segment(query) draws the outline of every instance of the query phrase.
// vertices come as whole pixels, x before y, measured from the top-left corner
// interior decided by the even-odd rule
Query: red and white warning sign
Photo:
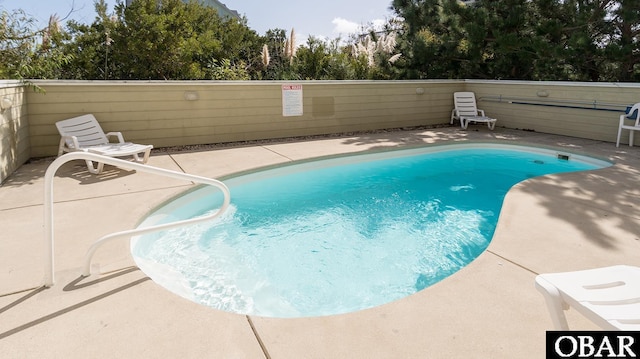
[[[283,116],[303,116],[303,92],[302,85],[284,84],[286,85],[282,85],[282,100]]]

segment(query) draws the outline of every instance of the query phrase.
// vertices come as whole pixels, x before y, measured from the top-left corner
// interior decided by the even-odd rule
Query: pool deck
[[[191,183],[106,166],[103,175],[89,175],[83,162],[69,162],[60,169],[55,180],[55,286],[43,289],[45,246],[43,223],[44,172],[52,159],[42,159],[24,165],[0,187],[0,358],[429,358],[544,358],[545,331],[553,328],[541,294],[533,286],[537,273],[577,270],[617,264],[640,265],[640,147],[616,146],[612,143],[498,128],[491,132],[484,126],[472,126],[467,132],[454,127],[279,142],[196,151],[153,151],[149,165],[215,178],[248,169],[310,158],[371,150],[474,141],[540,145],[610,159],[617,164],[604,170],[539,177],[517,184],[507,195],[493,240],[488,249],[467,267],[441,282],[407,298],[378,307],[344,315],[294,319],[279,319],[231,314],[192,303],[159,287],[134,266],[126,240],[105,245],[94,257],[91,277],[80,278],[83,256],[92,242],[109,233],[133,228],[142,216],[166,199],[191,187]],[[572,329],[599,329],[571,309],[567,316]]]

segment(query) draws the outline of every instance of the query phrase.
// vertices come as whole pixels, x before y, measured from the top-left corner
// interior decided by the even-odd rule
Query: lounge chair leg
[[[66,141],[64,137],[62,137],[59,144],[58,155],[59,156],[60,156],[64,153],[64,149],[66,145]]]
[[[134,154],[133,156],[135,161],[139,163],[146,164],[148,161],[150,154],[150,150],[147,150],[141,153],[143,153],[142,159],[139,153]]]
[[[93,161],[87,160],[85,161],[89,172],[93,174],[99,174],[103,171],[104,163],[97,163],[97,166],[95,167],[94,168]]]
[[[569,309],[562,299],[560,294],[557,288],[541,278],[536,278],[535,284],[538,291],[542,293],[544,298],[554,326],[558,330],[569,330],[569,328],[564,311]]]

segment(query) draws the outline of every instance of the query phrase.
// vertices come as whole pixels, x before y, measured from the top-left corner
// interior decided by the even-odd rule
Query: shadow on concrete
[[[532,194],[546,210],[549,216],[566,222],[582,233],[592,241],[603,248],[615,248],[618,242],[625,239],[640,241],[640,189],[637,185],[640,173],[638,169],[621,166],[614,166],[604,169],[582,172],[568,173],[548,176],[536,179],[522,185],[519,189],[524,192]],[[614,221],[619,229],[629,235],[622,238],[612,238],[601,225],[604,219],[610,225],[612,217],[617,217]]]
[[[93,297],[72,305],[36,319],[16,327],[0,334],[0,340],[43,323],[54,319],[58,317],[91,304],[128,289],[150,280],[150,278],[146,277],[134,281],[111,290]],[[40,287],[10,304],[9,307],[14,307],[32,297],[43,291],[44,287]]]
[[[126,170],[108,165],[104,165],[104,170],[99,174],[93,174],[89,172],[85,166],[78,166],[77,164],[70,170],[64,166],[63,166],[57,175],[57,177],[65,177],[77,180],[80,185],[89,185],[103,182],[132,175],[137,172],[134,170]]]
[[[40,287],[33,289],[25,291],[26,293],[28,293],[21,297],[5,306],[1,308],[0,309],[0,314],[1,314],[11,309],[40,293],[46,289],[48,288],[44,287]]]
[[[68,284],[62,290],[66,292],[71,291],[83,288],[103,282],[107,281],[120,276],[130,273],[140,271],[138,267],[128,267],[130,268],[125,268],[117,271],[109,275],[101,277],[97,279],[85,283],[79,284],[88,277],[81,276],[77,278]]]
[[[108,181],[117,178],[125,177],[137,173],[133,170],[126,170],[108,165],[105,165],[103,172],[97,175],[90,173],[83,161],[72,161],[63,165],[56,173],[56,177],[65,178],[71,178],[77,180],[79,184],[86,185]],[[1,185],[6,188],[15,187],[19,188],[24,186],[33,185],[41,182],[45,175],[47,169],[56,158],[44,158],[42,159],[35,159],[25,164],[7,178]]]

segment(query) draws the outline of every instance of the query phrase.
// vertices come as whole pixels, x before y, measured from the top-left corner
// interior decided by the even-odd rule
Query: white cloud
[[[376,20],[372,20],[372,23],[374,30],[379,31],[384,29],[384,26],[386,22],[386,20],[382,19],[374,19]]]
[[[341,35],[358,34],[363,32],[363,30],[372,30],[379,31],[383,29],[386,22],[386,19],[376,19],[372,20],[365,24],[361,24],[338,17],[334,18],[332,22],[334,26],[333,31],[334,34]]]
[[[300,33],[296,32],[295,39],[295,45],[296,47],[300,47],[301,45],[305,45],[309,36],[309,35],[302,33]]]
[[[334,34],[339,34],[346,35],[360,32],[359,31],[361,26],[354,22],[338,17],[333,19],[332,22],[334,26],[333,31]]]

